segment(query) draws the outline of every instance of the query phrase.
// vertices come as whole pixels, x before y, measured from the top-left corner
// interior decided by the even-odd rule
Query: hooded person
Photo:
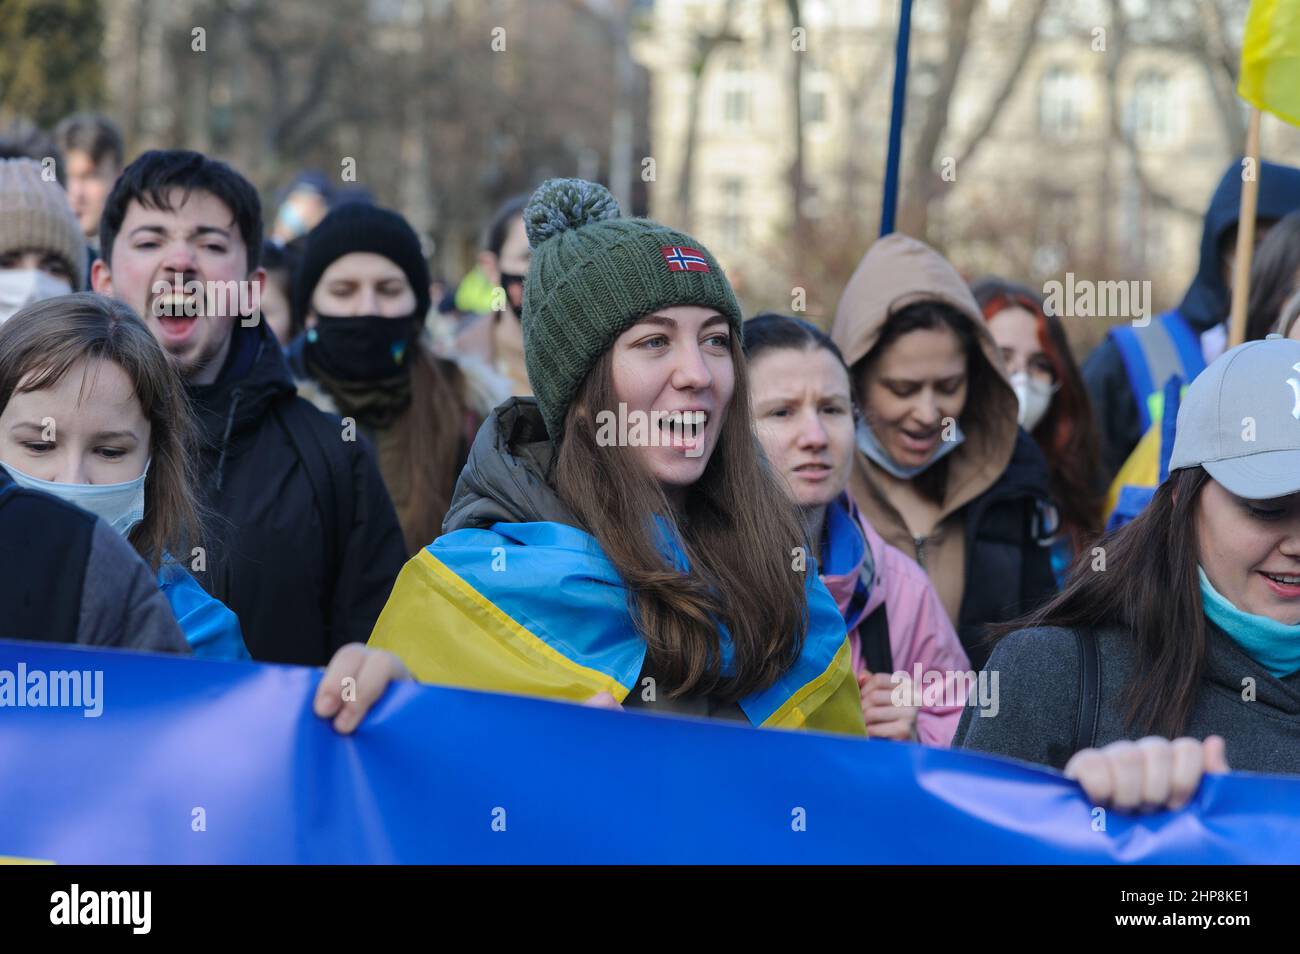
[[[855,395],[862,413],[857,432],[858,452],[849,490],[868,521],[887,542],[918,562],[929,576],[975,669],[988,657],[983,628],[1024,613],[1055,591],[1049,548],[1060,521],[1050,501],[1047,468],[1038,446],[1018,426],[1019,402],[1003,368],[996,343],[968,286],[942,256],[920,241],[894,233],[874,243],[855,270],[838,304],[831,335],[850,368]]]
[[[457,478],[479,425],[495,405],[508,396],[508,390],[483,390],[481,376],[464,370],[460,362],[436,355],[424,322],[430,306],[429,275],[417,234],[400,214],[365,203],[349,203],[330,211],[308,235],[295,279],[293,307],[297,322],[309,326],[288,348],[288,359],[301,395],[325,412],[352,420],[376,449],[380,471],[399,517],[408,553],[415,553],[440,531]]]
[[[717,260],[692,237],[649,220],[623,218],[607,189],[583,180],[549,180],[536,191],[524,214],[533,254],[523,296],[524,354],[535,398],[515,397],[499,407],[480,429],[440,536],[406,564],[367,647],[340,649],[319,685],[315,711],[347,732],[404,664],[421,680],[451,685],[773,726],[865,734],[863,711],[843,618],[818,576],[816,559],[792,561],[791,553],[811,549],[794,509],[763,457],[752,426],[739,305]],[[348,701],[340,690],[349,675],[368,690]]]
[[[1109,485],[1141,440],[1163,417],[1164,387],[1171,376],[1179,376],[1184,387],[1223,351],[1228,337],[1223,323],[1229,310],[1231,290],[1229,286],[1240,208],[1242,173],[1240,159],[1230,164],[1216,188],[1205,214],[1198,270],[1179,305],[1140,326],[1129,323],[1115,326],[1084,361],[1081,370],[1100,427],[1103,477]],[[1265,228],[1300,207],[1300,169],[1262,160],[1258,169],[1257,247]]]
[[[27,305],[84,288],[86,269],[86,249],[77,219],[61,186],[42,177],[42,166],[33,159],[0,159],[0,324]]]

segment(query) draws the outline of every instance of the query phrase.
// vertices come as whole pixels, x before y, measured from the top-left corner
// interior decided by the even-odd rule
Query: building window
[[[723,116],[725,122],[732,126],[747,126],[750,121],[751,99],[750,78],[743,65],[738,59],[730,59],[727,64],[722,76]]]
[[[804,121],[811,124],[825,122],[826,95],[824,90],[818,88],[804,89],[803,104],[802,109]]]
[[[1080,133],[1084,94],[1084,79],[1074,71],[1058,66],[1049,69],[1044,75],[1040,89],[1039,108],[1039,123],[1041,133],[1047,138],[1062,142],[1074,141]]]
[[[820,124],[826,122],[828,77],[825,71],[807,64],[803,70],[802,87],[802,118],[806,124]]]
[[[1153,146],[1171,144],[1175,137],[1175,123],[1172,86],[1167,75],[1153,70],[1139,74],[1134,83],[1127,116],[1128,131],[1139,144]]]
[[[746,226],[744,210],[744,181],[738,178],[728,178],[723,180],[721,188],[723,210],[720,220],[720,234],[724,245],[734,249],[743,244],[746,236]]]

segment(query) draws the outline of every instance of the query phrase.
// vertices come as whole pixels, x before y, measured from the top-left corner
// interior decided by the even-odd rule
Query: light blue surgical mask
[[[902,480],[909,480],[924,472],[937,461],[953,451],[964,442],[965,437],[958,422],[953,421],[953,434],[951,439],[941,441],[938,449],[929,461],[917,466],[905,467],[895,462],[881,444],[863,417],[857,424],[856,441],[859,450],[888,473]]]
[[[50,494],[75,505],[101,518],[124,537],[144,518],[144,486],[150,463],[146,462],[144,472],[134,480],[113,484],[79,484],[51,482],[28,475],[7,464],[0,463],[18,486]]]
[[[1265,616],[1249,613],[1238,608],[1213,587],[1203,569],[1198,564],[1198,570],[1204,615],[1221,629],[1266,670],[1276,677],[1281,678],[1300,670],[1300,625],[1287,625]]]

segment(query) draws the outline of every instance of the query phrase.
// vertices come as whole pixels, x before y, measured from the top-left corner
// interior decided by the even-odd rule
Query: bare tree
[[[924,238],[927,233],[929,202],[936,193],[939,180],[934,169],[938,148],[948,126],[950,103],[968,46],[969,35],[977,0],[951,0],[947,10],[945,56],[939,65],[935,92],[930,98],[920,127],[911,147],[910,171],[900,204],[898,228],[908,234]]]
[[[1156,207],[1170,210],[1192,218],[1201,218],[1201,211],[1182,202],[1171,194],[1158,188],[1143,169],[1137,144],[1124,122],[1119,93],[1119,81],[1120,71],[1129,48],[1129,26],[1121,0],[1111,0],[1111,26],[1106,63],[1106,85],[1109,122],[1112,135],[1123,145],[1132,172],[1144,196]]]
[[[632,181],[634,125],[633,113],[639,78],[637,67],[632,57],[629,39],[632,11],[631,0],[609,0],[598,9],[587,0],[568,0],[570,6],[576,13],[594,18],[615,56],[615,97],[610,132],[610,163],[609,188],[622,210],[632,210]]]
[[[980,119],[969,136],[966,144],[957,154],[955,164],[958,169],[962,168],[986,140],[1022,78],[1038,37],[1038,28],[1047,4],[1047,0],[1028,0],[1023,18],[1024,25],[1014,53],[999,85],[991,96]]]
[[[689,231],[692,227],[692,197],[703,95],[708,67],[713,55],[721,45],[741,42],[741,37],[733,32],[731,26],[737,0],[726,0],[717,28],[707,33],[699,32],[694,36],[695,54],[691,64],[691,89],[688,99],[685,140],[682,156],[682,170],[677,183],[677,221],[682,228]]]

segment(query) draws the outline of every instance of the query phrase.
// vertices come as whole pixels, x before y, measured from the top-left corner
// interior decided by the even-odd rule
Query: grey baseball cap
[[[1205,369],[1188,387],[1178,411],[1176,435],[1169,466],[1170,471],[1202,465],[1212,478],[1231,493],[1252,500],[1270,499],[1300,492],[1300,342],[1272,334],[1265,339],[1248,342],[1228,350]]]

